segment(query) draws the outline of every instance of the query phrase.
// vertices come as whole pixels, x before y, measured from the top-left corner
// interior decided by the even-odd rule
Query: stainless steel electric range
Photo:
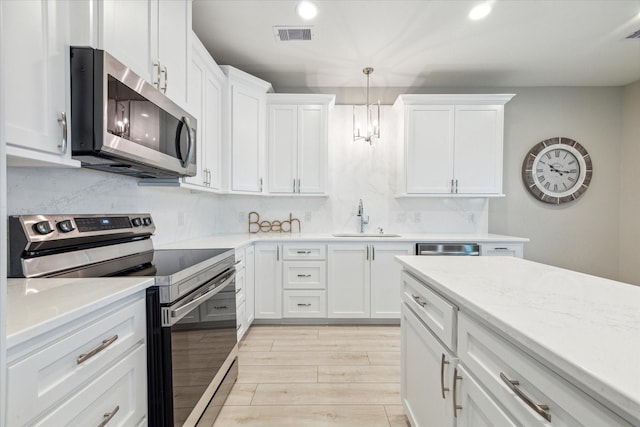
[[[235,266],[234,249],[154,250],[151,237],[156,228],[150,214],[94,215],[26,215],[9,217],[9,277],[76,277],[80,278],[134,276],[155,277],[155,284],[147,290],[148,406],[148,426],[172,426],[195,425],[204,413],[209,421],[215,418],[237,377],[237,346],[235,300]]]

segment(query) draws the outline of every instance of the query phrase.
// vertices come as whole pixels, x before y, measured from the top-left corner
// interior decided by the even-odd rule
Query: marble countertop
[[[152,278],[137,277],[125,278],[113,278],[70,279],[56,278],[30,279],[7,279],[7,305],[6,322],[7,346],[10,348],[68,322],[79,318],[111,303],[145,289],[154,283]]]
[[[511,257],[414,257],[400,256],[398,261],[417,277],[431,284],[435,289],[464,310],[486,321],[495,329],[522,347],[530,349],[530,354],[558,372],[568,380],[589,393],[597,396],[640,422],[640,287]]]
[[[336,237],[329,233],[259,233],[253,234],[246,233],[242,234],[226,234],[214,235],[183,241],[164,244],[157,247],[159,249],[189,249],[212,248],[240,248],[256,242],[264,241],[281,242],[285,243],[298,241],[313,242],[328,242],[332,243],[347,242],[377,241],[382,242],[456,242],[487,243],[494,242],[517,243],[529,242],[528,238],[517,237],[493,234],[466,234],[444,233],[398,233],[401,237],[381,237],[369,234],[365,237]]]

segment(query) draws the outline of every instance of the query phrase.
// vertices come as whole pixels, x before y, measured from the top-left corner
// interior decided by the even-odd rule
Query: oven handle
[[[226,287],[229,283],[235,279],[236,273],[235,268],[223,279],[210,286],[206,292],[196,297],[184,305],[176,309],[169,308],[169,319],[166,319],[171,327],[174,324],[196,306],[200,305],[204,301],[209,299]]]

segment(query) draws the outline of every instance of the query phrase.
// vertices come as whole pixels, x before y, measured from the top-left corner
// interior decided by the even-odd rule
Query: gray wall
[[[640,265],[637,248],[640,241],[640,223],[637,219],[640,215],[640,169],[639,165],[640,155],[640,81],[624,88],[623,105],[623,131],[621,163],[621,183],[620,210],[619,279],[640,285]]]
[[[622,88],[520,88],[515,90],[516,97],[506,105],[505,122],[504,189],[507,198],[490,200],[489,227],[490,232],[527,236],[532,240],[525,248],[526,258],[545,263],[614,279],[618,279],[618,254],[620,203],[620,154],[622,138]],[[594,169],[592,182],[587,191],[577,200],[560,206],[548,205],[534,199],[522,184],[521,171],[523,159],[530,148],[540,141],[555,136],[565,136],[580,142],[591,155]]]

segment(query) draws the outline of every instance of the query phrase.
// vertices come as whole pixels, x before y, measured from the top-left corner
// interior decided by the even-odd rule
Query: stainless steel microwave
[[[196,175],[196,120],[153,86],[105,51],[86,47],[71,47],[71,135],[72,157],[81,161],[83,167],[142,178],[169,178]]]

